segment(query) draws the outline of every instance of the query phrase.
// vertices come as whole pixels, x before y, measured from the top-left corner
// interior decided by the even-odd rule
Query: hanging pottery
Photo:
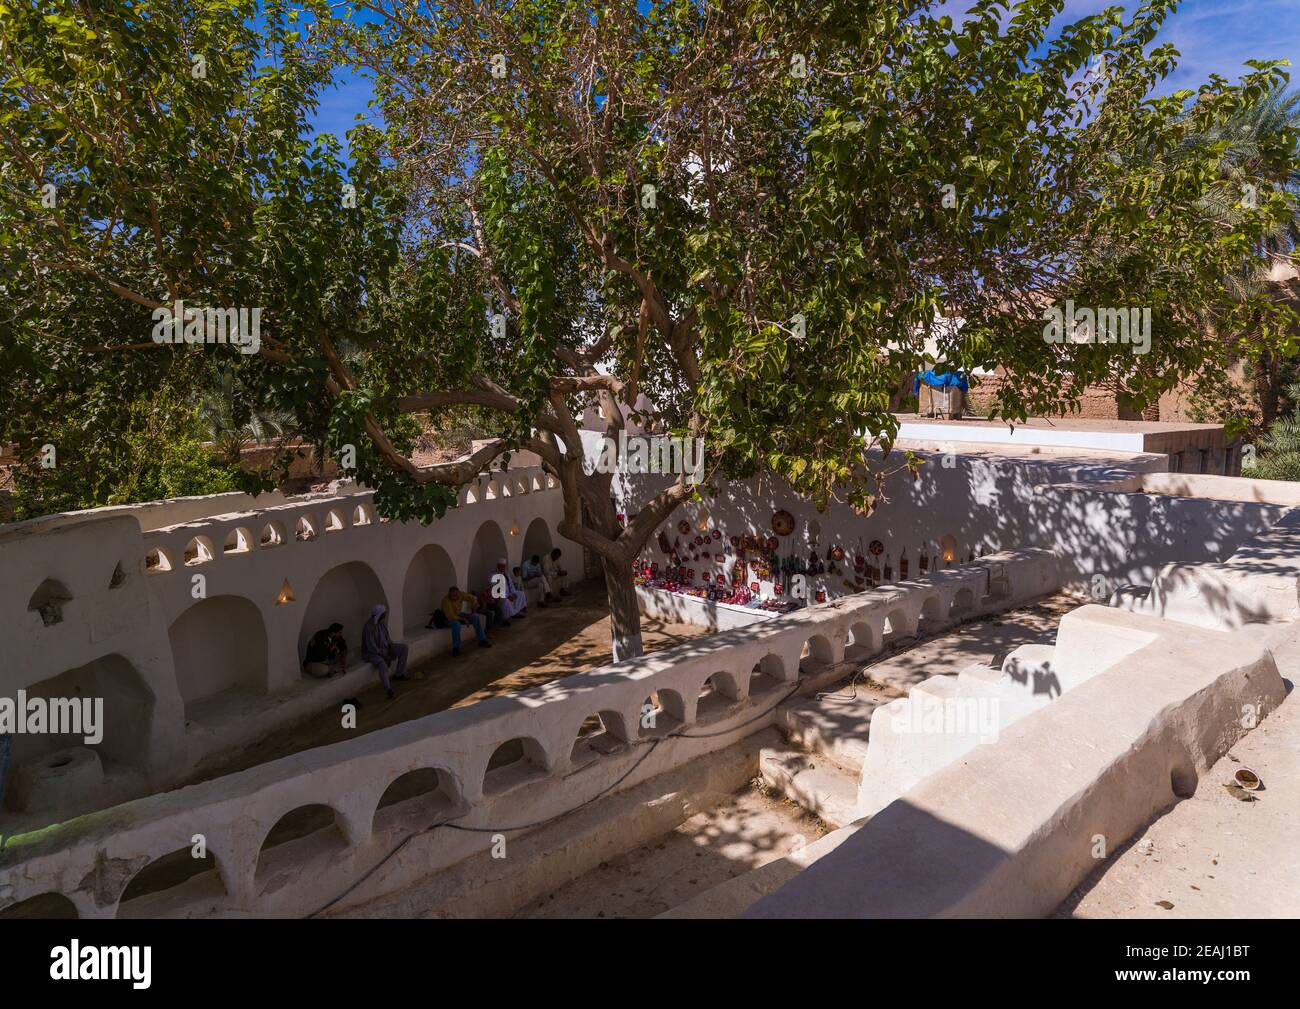
[[[720,530],[714,529],[711,534],[713,539],[716,541],[722,539],[722,534]]]
[[[773,514],[771,522],[773,530],[780,536],[788,536],[794,531],[795,525],[795,518],[789,511],[782,509],[777,511]]]
[[[845,550],[841,547],[837,546],[832,548],[831,553],[832,559],[837,562],[842,562],[845,557]]]
[[[691,530],[690,522],[684,519],[678,522],[678,530],[681,535],[688,535]]]
[[[871,554],[878,557],[884,552],[884,546],[882,542],[878,540],[872,540],[868,548]]]
[[[740,538],[741,537],[734,535],[729,538],[729,542],[730,546],[734,548],[739,547],[740,543]]]
[[[866,563],[866,557],[860,553],[854,556],[854,563],[855,567],[860,568],[865,567]]]

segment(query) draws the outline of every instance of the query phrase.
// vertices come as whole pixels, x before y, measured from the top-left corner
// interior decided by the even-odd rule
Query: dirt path
[[[691,817],[674,830],[651,843],[626,852],[515,912],[514,918],[648,918],[672,908],[711,887],[789,854],[793,849],[816,841],[828,828],[800,806],[773,796],[756,783],[720,805]]]
[[[1185,918],[1300,917],[1300,755],[1300,697],[1295,692],[1201,778],[1192,797],[1180,802],[1107,860],[1057,911],[1055,917],[1102,918]],[[1238,800],[1223,786],[1243,764],[1260,774],[1263,786],[1252,803]]]
[[[332,707],[290,729],[282,731],[215,764],[209,765],[185,784],[193,784],[440,711],[472,703],[494,695],[513,693],[611,662],[609,615],[602,584],[581,582],[570,597],[490,634],[491,649],[479,649],[469,634],[461,656],[440,655],[410,668],[411,681],[395,684],[398,696],[389,702],[377,683],[357,695],[357,728],[343,729],[338,709]],[[659,651],[707,633],[701,626],[642,619],[645,651]]]

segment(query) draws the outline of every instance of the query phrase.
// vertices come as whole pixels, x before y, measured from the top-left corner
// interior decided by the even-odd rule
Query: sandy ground
[[[1211,918],[1300,917],[1300,697],[1294,689],[1285,702],[1204,775],[1191,798],[1181,801],[1105,862],[1056,912],[1057,917],[1100,918]],[[1239,801],[1224,786],[1243,765],[1257,772],[1263,782],[1254,802]]]
[[[759,784],[752,784],[721,805],[694,816],[654,842],[630,850],[515,912],[514,918],[647,918],[671,909],[704,890],[781,857],[821,837],[829,828],[800,806],[770,794]]]
[[[446,709],[473,703],[493,695],[516,692],[611,662],[610,626],[603,584],[592,581],[581,583],[561,603],[540,610],[490,634],[491,649],[478,648],[470,632],[460,657],[452,658],[448,652],[408,669],[412,680],[395,684],[398,696],[390,702],[376,682],[357,696],[357,728],[344,730],[338,710],[331,708],[289,730],[281,732],[204,769],[186,785],[207,780],[316,747],[326,745]],[[643,642],[647,652],[661,650],[707,633],[706,629],[692,625],[642,619]]]

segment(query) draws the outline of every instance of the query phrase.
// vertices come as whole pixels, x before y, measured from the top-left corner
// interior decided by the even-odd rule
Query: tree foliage
[[[558,478],[566,499],[562,531],[605,564],[618,635],[637,645],[629,565],[651,534],[696,489],[684,479],[669,484],[624,526],[613,513],[609,475],[584,471],[578,420],[598,403],[616,435],[631,416],[651,431],[706,439],[709,474],[735,476],[766,467],[814,498],[874,507],[883,469],[865,449],[897,434],[889,397],[935,339],[952,367],[1004,368],[1011,376],[995,407],[1008,420],[1071,408],[1090,384],[1115,384],[1138,406],[1225,353],[1211,328],[1251,328],[1257,342],[1289,353],[1293,316],[1258,295],[1227,294],[1224,277],[1260,266],[1268,238],[1294,216],[1295,132],[1277,121],[1255,131],[1252,152],[1223,177],[1224,140],[1211,139],[1286,77],[1276,64],[1255,63],[1236,85],[1216,76],[1197,89],[1159,95],[1177,54],[1153,41],[1176,3],[1152,0],[1130,16],[1115,7],[1047,34],[1061,0],[978,1],[957,21],[926,0],[752,0],[742,3],[535,0],[361,1],[348,13],[314,0],[305,19],[283,6],[189,0],[141,0],[107,11],[5,0],[0,99],[4,360],[13,401],[31,405],[5,432],[30,449],[52,416],[89,408],[79,389],[112,373],[126,390],[141,390],[189,358],[238,369],[251,409],[285,408],[305,435],[333,449],[356,446],[356,471],[388,515],[426,520],[454,501],[454,488],[515,449],[530,448]],[[262,350],[157,347],[143,342],[151,308],[177,300],[263,307]],[[1043,309],[1069,300],[1086,306],[1152,309],[1151,347],[1045,341]],[[350,167],[337,141],[306,130],[317,97],[336,66],[372,74],[384,126],[349,132]],[[420,468],[409,458],[423,424],[454,426],[470,412],[494,437],[463,461]],[[1258,198],[1220,213],[1225,186],[1253,185]],[[60,194],[55,208],[40,203],[46,182]]]

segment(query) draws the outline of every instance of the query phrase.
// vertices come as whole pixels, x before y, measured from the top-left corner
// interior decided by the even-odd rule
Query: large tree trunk
[[[602,563],[606,584],[610,613],[613,662],[618,662],[641,656],[644,652],[641,631],[640,616],[633,578],[632,563],[630,559],[617,561],[602,557]]]

